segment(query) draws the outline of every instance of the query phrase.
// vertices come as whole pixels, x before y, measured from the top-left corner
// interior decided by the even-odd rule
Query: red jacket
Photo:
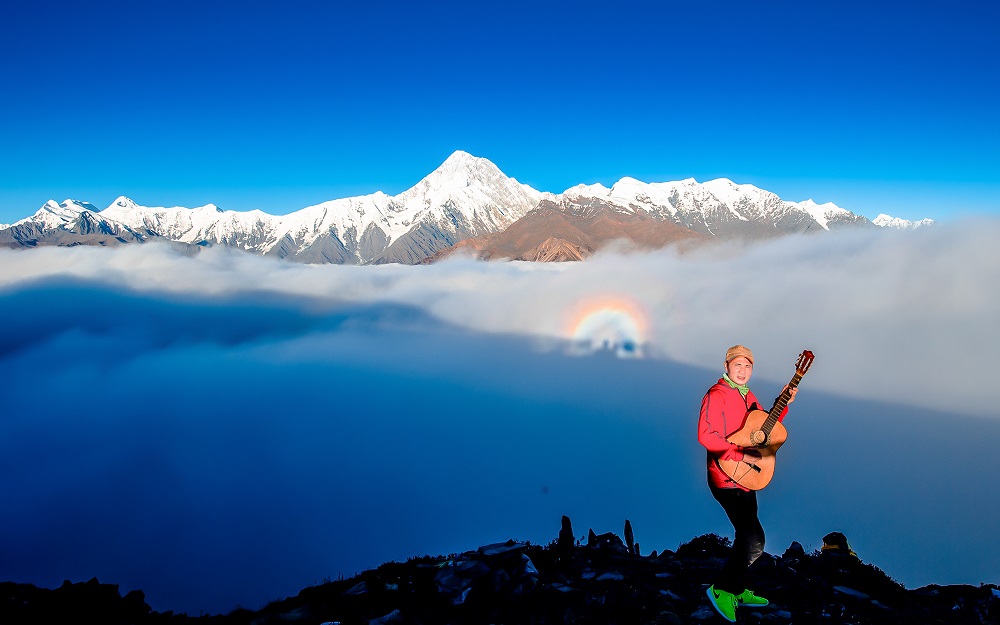
[[[749,411],[756,409],[766,410],[759,403],[753,392],[749,391],[745,399],[738,390],[730,386],[725,380],[720,378],[718,382],[709,389],[702,401],[698,430],[698,440],[707,450],[708,482],[716,488],[736,488],[748,490],[732,481],[718,466],[716,459],[734,460],[738,461],[744,458],[740,447],[725,439],[741,428]],[[780,422],[787,413],[787,407],[778,418]]]

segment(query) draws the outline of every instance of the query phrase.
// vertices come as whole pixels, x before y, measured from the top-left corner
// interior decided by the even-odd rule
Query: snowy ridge
[[[222,245],[256,253],[314,263],[340,263],[417,262],[463,239],[504,230],[544,200],[582,206],[590,199],[624,213],[645,213],[695,231],[724,238],[755,238],[844,227],[882,227],[911,229],[934,223],[931,219],[912,222],[881,215],[873,222],[830,203],[784,201],[771,191],[721,178],[701,183],[692,178],[671,182],[646,183],[626,176],[609,188],[601,184],[579,184],[559,194],[538,191],[505,175],[490,161],[458,150],[413,187],[393,197],[382,192],[328,201],[278,217],[261,211],[223,211],[212,203],[197,208],[140,206],[123,195],[101,212],[89,203],[72,200],[47,202],[32,216],[11,226],[0,227],[0,245],[85,244],[88,236],[103,236],[102,245],[161,239],[192,245]]]
[[[67,199],[62,204],[50,199],[31,217],[15,222],[15,226],[30,222],[51,229],[60,228],[77,219],[85,212],[98,213],[99,209],[90,203]]]
[[[752,224],[768,228],[785,231],[805,221],[807,229],[810,225],[829,230],[834,217],[857,216],[832,204],[825,204],[819,207],[810,201],[800,203],[783,201],[775,194],[749,184],[738,184],[724,177],[701,183],[692,178],[673,182],[647,183],[625,176],[609,189],[601,185],[579,185],[565,191],[561,196],[569,198],[595,197],[629,212],[643,211],[663,219],[670,219],[690,228],[710,234],[729,233]]]
[[[805,201],[797,203],[792,202],[788,202],[789,206],[793,206],[805,211],[825,229],[829,230],[829,222],[839,216],[843,216],[850,213],[845,209],[841,208],[832,203],[817,204],[811,198]]]
[[[142,207],[123,195],[99,214],[101,219],[188,244],[219,244],[264,254],[296,256],[331,239],[339,255],[326,261],[364,263],[376,260],[387,247],[424,223],[448,230],[448,224],[465,223],[469,232],[462,232],[463,237],[500,230],[521,217],[546,195],[503,175],[490,161],[456,151],[437,169],[412,188],[395,197],[379,192],[368,195],[327,201],[283,216],[271,215],[258,210],[243,212],[222,210],[212,204],[196,208]],[[77,219],[83,210],[99,211],[89,205],[68,201],[61,205],[50,201],[30,219],[49,228],[63,227]],[[365,248],[365,233],[374,243]]]
[[[918,221],[913,221],[892,217],[886,214],[879,214],[873,221],[874,224],[882,227],[901,230],[911,230],[935,224],[934,220],[926,218]]]
[[[390,197],[380,191],[370,195],[329,201],[305,208],[277,219],[275,233],[278,237],[289,236],[292,240],[301,241],[298,250],[305,249],[312,245],[322,233],[336,233],[341,234],[350,231],[364,232],[370,224],[377,224],[385,230],[390,228],[390,222],[383,208],[391,201]]]

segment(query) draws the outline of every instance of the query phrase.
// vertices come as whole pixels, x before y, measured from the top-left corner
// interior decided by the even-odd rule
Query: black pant
[[[763,528],[758,518],[758,509],[756,491],[744,491],[738,488],[720,489],[710,485],[711,492],[724,509],[735,530],[735,537],[730,554],[715,585],[715,589],[737,594],[742,593],[747,587],[748,568],[763,552],[765,541]]]

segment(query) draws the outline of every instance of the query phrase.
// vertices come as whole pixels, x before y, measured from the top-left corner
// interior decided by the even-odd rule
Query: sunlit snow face
[[[638,304],[624,299],[609,299],[598,301],[592,301],[580,306],[569,325],[569,334],[574,344],[591,349],[604,349],[613,351],[622,356],[640,356],[648,334],[648,325],[646,314]]]

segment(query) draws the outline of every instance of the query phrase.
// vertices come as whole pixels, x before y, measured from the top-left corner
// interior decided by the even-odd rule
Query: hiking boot
[[[736,618],[737,596],[728,592],[714,589],[714,585],[707,588],[707,593],[711,604],[722,617],[731,622],[735,622]]]
[[[746,589],[740,595],[736,595],[736,598],[739,604],[763,607],[768,605],[769,601],[765,598],[755,595],[753,591]]]

